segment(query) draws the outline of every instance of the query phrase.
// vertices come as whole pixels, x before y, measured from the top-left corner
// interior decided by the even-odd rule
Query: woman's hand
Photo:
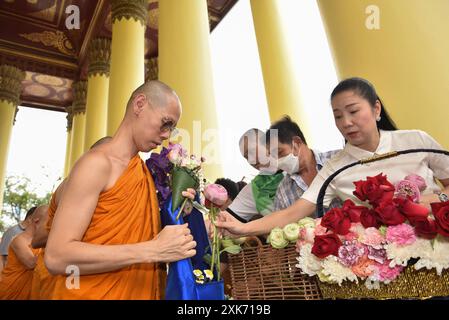
[[[216,226],[220,228],[223,235],[233,237],[231,238],[236,238],[247,235],[249,230],[248,229],[248,224],[242,223],[239,221],[226,211],[221,211],[216,222]]]

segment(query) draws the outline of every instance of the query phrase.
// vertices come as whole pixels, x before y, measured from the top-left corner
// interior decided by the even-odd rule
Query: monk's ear
[[[147,103],[146,98],[144,94],[137,94],[133,101],[133,113],[137,116],[143,111]]]

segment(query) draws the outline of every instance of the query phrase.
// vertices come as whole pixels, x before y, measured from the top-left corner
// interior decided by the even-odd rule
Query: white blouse
[[[367,176],[373,176],[383,173],[392,184],[404,179],[408,174],[416,174],[425,179],[427,187],[422,194],[429,194],[441,189],[434,179],[449,179],[449,155],[422,152],[402,155],[387,159],[352,167],[342,172],[334,178],[327,188],[323,203],[328,207],[333,198],[339,198],[343,200],[350,199],[359,204],[362,203],[352,194],[355,189],[354,181],[365,180]],[[386,131],[380,130],[380,141],[378,147],[374,153],[359,148],[347,143],[344,149],[331,158],[318,173],[311,185],[302,197],[312,203],[316,203],[320,188],[328,177],[340,168],[361,159],[393,151],[422,148],[444,150],[439,144],[425,132],[417,130],[408,130]]]

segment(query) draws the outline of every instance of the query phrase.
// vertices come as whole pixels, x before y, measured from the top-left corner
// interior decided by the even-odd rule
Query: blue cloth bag
[[[224,300],[224,285],[223,280],[210,282],[203,284],[196,283],[193,270],[197,269],[201,270],[210,269],[203,259],[206,253],[211,253],[207,232],[201,212],[194,207],[190,215],[183,217],[181,216],[177,222],[175,217],[178,215],[179,209],[173,212],[171,206],[172,204],[171,195],[165,202],[161,210],[161,218],[162,226],[171,225],[181,225],[187,222],[194,240],[197,242],[196,255],[190,258],[170,263],[167,278],[165,293],[165,300]]]

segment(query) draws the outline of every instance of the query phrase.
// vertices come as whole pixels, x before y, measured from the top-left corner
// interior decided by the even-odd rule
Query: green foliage
[[[27,210],[34,206],[38,206],[50,203],[51,193],[49,192],[43,197],[39,197],[30,186],[30,180],[25,177],[10,176],[6,178],[5,185],[5,189],[3,203],[2,218],[7,216],[14,220],[18,223],[25,217]],[[0,223],[0,229],[4,226]]]

